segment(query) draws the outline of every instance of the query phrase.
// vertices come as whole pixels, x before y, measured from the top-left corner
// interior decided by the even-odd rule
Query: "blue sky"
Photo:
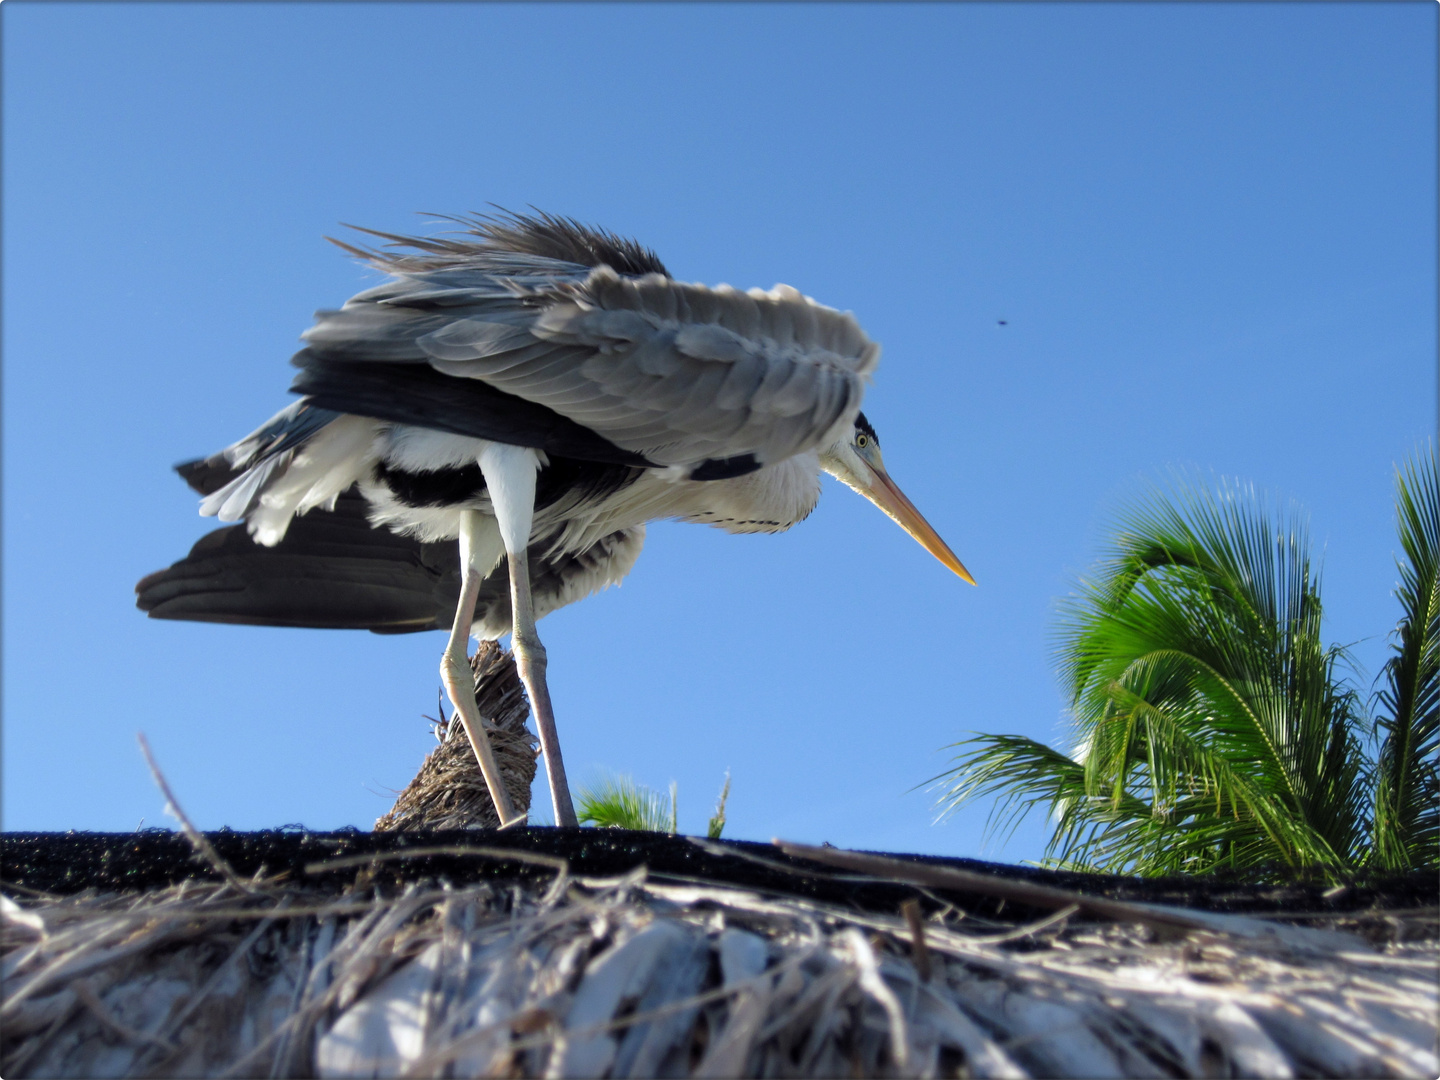
[[[370,826],[429,750],[443,639],[151,622],[133,608],[134,581],[182,556],[210,523],[169,466],[229,444],[286,403],[292,353],[315,308],[335,306],[376,278],[321,239],[347,221],[400,232],[432,228],[413,213],[535,207],[596,223],[651,245],[679,278],[746,287],[784,282],[856,316],[886,351],[866,403],[893,474],[975,574],[979,589],[959,583],[871,506],[831,482],[813,518],[784,536],[734,536],[695,526],[657,524],[630,580],[541,622],[571,781],[617,770],[658,788],[679,782],[681,828],[701,830],[727,768],[733,776],[728,835],[1021,860],[1040,856],[1044,823],[1033,819],[1005,846],[982,847],[985,805],[936,826],[924,784],[967,730],[1019,732],[1065,745],[1064,710],[1050,655],[1055,606],[1098,553],[1106,514],[1144,481],[1178,465],[1241,478],[1307,507],[1323,563],[1329,634],[1376,671],[1396,615],[1391,466],[1436,429],[1436,9],[1432,4],[681,6],[12,3],[4,4],[4,828],[124,830],[168,822],[134,743],[143,729],[179,796],[201,827]]]

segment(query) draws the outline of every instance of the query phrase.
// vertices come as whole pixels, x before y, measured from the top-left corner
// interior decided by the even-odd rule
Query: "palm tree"
[[[1176,479],[1169,491],[1155,488],[1118,514],[1108,555],[1063,608],[1057,652],[1079,748],[1070,756],[1022,736],[978,734],[956,745],[962,752],[940,778],[948,810],[980,795],[998,795],[992,825],[1012,824],[1038,805],[1055,815],[1046,862],[1073,868],[1144,874],[1317,869],[1333,877],[1367,863],[1390,868],[1436,863],[1436,752],[1440,731],[1440,599],[1436,552],[1440,550],[1435,454],[1431,449],[1397,475],[1403,548],[1401,599],[1404,612],[1379,700],[1387,714],[1372,725],[1351,679],[1352,664],[1344,649],[1322,642],[1319,583],[1303,521],[1292,511],[1267,506],[1247,487]],[[1380,733],[1379,755],[1370,753],[1372,731]]]

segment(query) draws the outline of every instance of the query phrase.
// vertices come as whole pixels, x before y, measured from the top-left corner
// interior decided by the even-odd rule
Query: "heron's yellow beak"
[[[877,482],[861,493],[897,523],[945,566],[971,585],[977,584],[958,558],[914,505],[883,469],[867,462]]]

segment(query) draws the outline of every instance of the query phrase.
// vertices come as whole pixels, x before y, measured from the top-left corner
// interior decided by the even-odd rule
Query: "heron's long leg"
[[[528,560],[522,552],[518,557],[513,553],[508,556],[511,572],[512,625],[512,642],[519,672],[529,697],[546,762],[547,773],[557,825],[576,828],[579,824],[570,795],[546,678],[547,654],[536,632],[528,570]]]
[[[487,570],[476,565],[482,546],[480,539],[481,515],[477,510],[462,511],[459,540],[462,572],[461,594],[449,641],[441,662],[441,677],[456,712],[460,717],[484,778],[502,828],[524,822],[524,816],[516,814],[504,785],[476,704],[473,673],[468,658],[468,644],[478,592]]]
[[[579,826],[568,787],[546,678],[547,656],[536,630],[528,567],[528,546],[534,511],[535,483],[538,459],[534,450],[492,443],[478,457],[508,557],[511,583],[512,619],[512,644],[518,672],[528,695],[544,755],[557,826],[567,827]]]

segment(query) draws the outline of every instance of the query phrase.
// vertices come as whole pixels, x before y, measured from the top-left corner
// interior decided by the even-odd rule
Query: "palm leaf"
[[[675,833],[676,789],[672,782],[668,807],[663,796],[625,776],[606,778],[593,787],[582,788],[577,795],[577,817],[581,824],[643,831]]]
[[[999,795],[993,822],[1010,822],[1042,803],[1055,814],[1055,830],[1047,857],[1057,864],[1144,874],[1313,866],[1335,875],[1364,849],[1368,811],[1358,697],[1343,678],[1349,657],[1320,639],[1321,605],[1304,524],[1295,512],[1264,503],[1248,488],[1223,482],[1215,487],[1177,476],[1168,489],[1152,489],[1115,516],[1110,552],[1062,609],[1056,652],[1071,708],[1077,753],[1072,757],[1017,737],[979,736],[962,744],[942,800],[948,809],[983,794]]]
[[[1440,479],[1433,443],[1396,471],[1396,494],[1400,541],[1404,553],[1397,592],[1403,615],[1394,635],[1393,652],[1384,669],[1376,698],[1383,711],[1377,721],[1381,742],[1376,774],[1375,863],[1389,870],[1436,864],[1440,859],[1440,789],[1436,761],[1440,748]]]

